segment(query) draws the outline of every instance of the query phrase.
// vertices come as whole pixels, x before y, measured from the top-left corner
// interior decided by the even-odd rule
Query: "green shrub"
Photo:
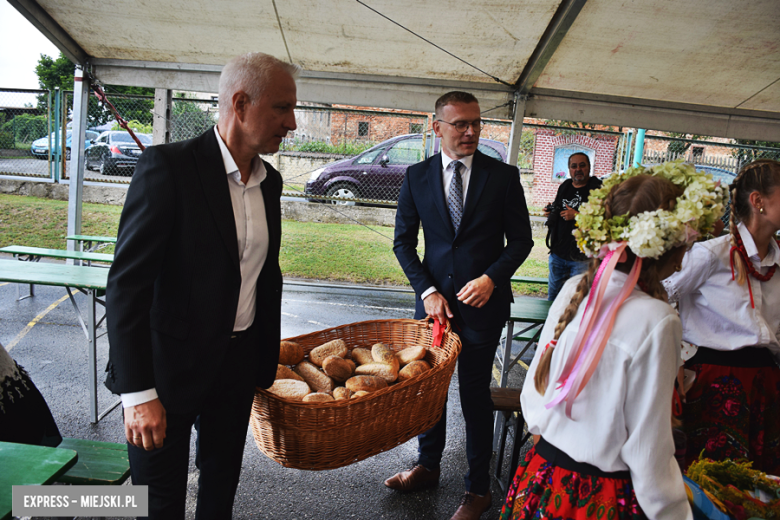
[[[21,114],[3,123],[0,129],[1,131],[12,133],[16,142],[30,143],[34,140],[47,135],[48,122],[47,117],[43,115],[35,116],[27,114]]]
[[[13,133],[9,131],[0,131],[0,148],[5,149],[13,149],[15,144],[14,139]]]
[[[316,153],[338,154],[345,155],[358,155],[376,144],[371,142],[345,142],[335,145],[320,141],[310,141],[302,142],[296,139],[291,143],[282,144],[281,151],[292,151]]]
[[[136,120],[132,120],[127,122],[129,127],[135,132],[138,133],[150,134],[153,132],[153,128],[152,124],[144,124]],[[116,131],[120,131],[125,130],[117,123],[113,123],[112,130]]]

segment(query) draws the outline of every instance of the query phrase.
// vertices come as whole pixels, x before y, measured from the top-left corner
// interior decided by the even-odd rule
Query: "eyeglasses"
[[[460,133],[464,133],[470,126],[475,133],[480,132],[482,124],[481,119],[473,121],[458,121],[454,123],[449,122],[439,119],[438,121],[448,124],[454,127],[456,131]]]

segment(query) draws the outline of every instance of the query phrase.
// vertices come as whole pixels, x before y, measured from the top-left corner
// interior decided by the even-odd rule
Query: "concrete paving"
[[[440,485],[436,488],[413,494],[403,494],[387,489],[381,482],[397,471],[410,468],[416,461],[417,440],[413,440],[384,453],[340,469],[316,472],[287,469],[262,454],[255,445],[251,432],[247,433],[242,473],[234,508],[234,518],[241,519],[449,519],[457,507],[463,490],[463,477],[467,469],[465,454],[465,436],[457,391],[457,378],[453,378],[449,393],[447,446],[444,455]],[[58,303],[66,293],[63,288],[37,287],[35,298],[16,301],[16,285],[4,284],[0,286],[0,340],[19,364],[25,367],[46,399],[64,436],[115,442],[125,442],[119,409],[115,410],[97,424],[91,425],[87,418],[88,408],[86,340],[68,299]],[[283,297],[282,335],[289,337],[346,323],[376,319],[412,318],[413,293],[286,284]],[[188,518],[194,518],[198,471],[191,462],[187,508]],[[504,496],[495,480],[492,488],[493,506],[483,519],[497,518]],[[115,399],[102,384],[105,375],[98,369],[100,409]],[[104,335],[98,342],[98,367],[105,367],[107,356],[107,339]],[[516,369],[509,386],[521,386],[522,377]],[[76,295],[77,302],[87,301],[82,295]],[[35,317],[41,317],[33,326],[28,326]],[[191,450],[194,459],[194,435]]]

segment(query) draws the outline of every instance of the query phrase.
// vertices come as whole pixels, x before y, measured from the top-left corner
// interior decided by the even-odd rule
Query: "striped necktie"
[[[459,229],[463,213],[463,183],[461,173],[463,165],[460,161],[456,161],[452,163],[453,165],[453,174],[449,190],[449,194],[447,199],[449,211],[455,232]]]

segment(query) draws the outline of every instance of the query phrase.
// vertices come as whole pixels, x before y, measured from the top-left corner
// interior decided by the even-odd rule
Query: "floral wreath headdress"
[[[631,168],[622,173],[615,173],[604,180],[601,188],[591,191],[587,202],[580,206],[574,232],[579,248],[588,256],[603,259],[595,276],[573,347],[565,363],[563,371],[557,382],[560,393],[545,406],[550,408],[566,400],[565,411],[570,419],[574,400],[584,388],[595,370],[611,333],[618,309],[633,290],[639,278],[643,258],[658,258],[670,249],[694,241],[698,236],[712,232],[716,220],[722,216],[729,196],[727,187],[713,180],[712,175],[696,171],[693,165],[678,160],[647,168],[642,166]],[[641,173],[664,178],[685,189],[671,210],[660,209],[632,216],[620,215],[606,219],[604,201],[610,191],[622,182]],[[604,301],[604,295],[608,281],[617,264],[626,260],[625,249],[630,249],[637,257],[625,283],[612,301]],[[552,342],[545,349],[555,346]]]
[[[623,173],[611,175],[604,180],[601,188],[591,191],[587,202],[582,205],[576,218],[576,228],[573,233],[581,250],[590,257],[604,258],[608,250],[613,249],[621,242],[626,242],[629,249],[640,258],[657,258],[674,247],[692,242],[701,234],[712,233],[716,220],[722,216],[729,198],[728,188],[712,178],[712,174],[696,171],[693,165],[677,160],[650,167],[631,167]],[[660,209],[632,216],[622,215],[606,219],[604,200],[612,188],[624,181],[639,174],[645,174],[660,177],[684,188],[684,193],[678,198],[672,211]]]

